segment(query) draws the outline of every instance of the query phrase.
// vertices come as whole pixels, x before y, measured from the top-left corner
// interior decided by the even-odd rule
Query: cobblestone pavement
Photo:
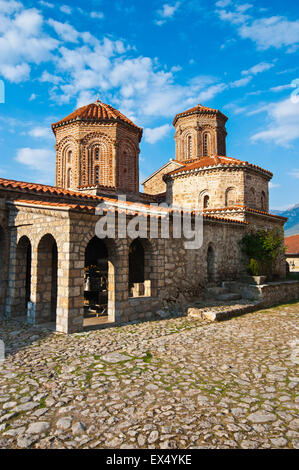
[[[7,357],[0,367],[0,448],[7,448],[210,448],[298,448],[299,442],[298,398],[295,393],[298,382],[297,370],[299,359],[298,317],[299,302],[257,312],[220,323],[209,323],[184,317],[136,324],[68,336],[64,336],[25,326],[18,322],[0,322],[0,336],[5,341]]]

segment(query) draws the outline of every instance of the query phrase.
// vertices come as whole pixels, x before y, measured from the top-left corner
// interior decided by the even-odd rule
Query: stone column
[[[80,259],[79,246],[73,242],[64,242],[62,245],[58,260],[58,287],[57,306],[56,329],[59,332],[68,334],[82,331],[83,327],[84,307],[83,296],[84,298],[84,259]]]

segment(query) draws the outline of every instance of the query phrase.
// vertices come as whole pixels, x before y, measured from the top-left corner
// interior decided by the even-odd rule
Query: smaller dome
[[[183,117],[194,114],[204,114],[217,115],[221,116],[226,122],[229,119],[222,113],[219,110],[203,106],[199,103],[198,105],[183,112],[176,115],[173,121],[173,125],[175,125],[177,121],[180,117]]]
[[[143,129],[135,125],[132,121],[119,111],[114,108],[110,105],[105,104],[98,100],[96,102],[86,105],[76,110],[61,120],[51,125],[54,133],[56,128],[76,121],[91,122],[121,122],[133,127],[135,129],[142,135]]]

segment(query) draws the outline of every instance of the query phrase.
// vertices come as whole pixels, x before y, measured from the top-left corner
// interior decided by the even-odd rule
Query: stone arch
[[[203,134],[202,140],[203,152],[203,156],[209,156],[211,155],[212,139],[211,132],[209,131],[204,131]]]
[[[67,186],[68,174],[68,170],[73,167],[74,163],[75,149],[76,141],[74,137],[70,136],[66,136],[59,142],[56,148],[56,183],[58,186],[66,188]]]
[[[208,283],[215,282],[216,280],[216,259],[214,246],[211,242],[208,247],[207,254],[207,277]]]
[[[156,252],[155,245],[152,240],[139,237],[131,241],[129,248],[129,289],[131,297],[145,296],[150,297],[150,296],[154,297],[157,295],[156,290],[156,258],[155,254]]]
[[[261,193],[261,206],[260,206],[262,211],[267,211],[266,196],[266,194],[263,190]]]
[[[252,208],[256,208],[256,193],[254,187],[251,187],[249,191],[249,206]]]
[[[237,191],[235,187],[230,187],[226,189],[225,196],[225,205],[226,207],[230,207],[234,206],[237,202]]]
[[[21,316],[26,316],[28,303],[31,299],[31,278],[32,256],[32,247],[31,242],[28,236],[24,235],[19,239],[16,247],[15,278],[15,285],[14,296],[12,300],[12,314],[14,317]]]
[[[108,186],[112,186],[113,184],[112,159],[113,161],[113,147],[112,140],[104,134],[99,132],[88,133],[81,142],[83,166],[81,177],[82,184],[91,186],[94,185],[95,177],[95,168],[99,166],[99,185]]]
[[[138,155],[139,151],[137,147],[134,142],[127,138],[124,138],[120,143],[118,150],[118,166],[117,164],[118,186],[121,188],[130,192],[138,191]]]
[[[39,323],[51,322],[56,321],[58,272],[58,250],[56,241],[52,234],[47,233],[40,240],[37,247],[36,287],[36,307],[35,305],[36,322]]]
[[[116,240],[107,238],[103,239],[99,239],[95,234],[94,230],[84,235],[84,238],[80,244],[79,253],[80,259],[83,260],[82,283],[82,288],[83,292],[86,292],[87,284],[87,265],[92,261],[92,257],[96,261],[100,260],[101,266],[103,271],[99,277],[99,282],[105,281],[107,285],[106,293],[103,293],[105,285],[100,285],[101,289],[95,290],[99,294],[101,293],[101,299],[102,303],[97,305],[105,306],[98,309],[108,316],[108,320],[112,322],[116,321],[119,313],[119,307],[116,303],[116,298],[119,290],[125,290],[125,285],[121,286],[117,279],[119,279],[122,266],[122,260],[126,252],[126,248],[123,244],[123,240]],[[104,279],[100,278],[101,276],[106,278]],[[97,267],[97,263],[93,265]],[[85,299],[89,302],[87,298]]]
[[[206,209],[210,207],[210,197],[208,189],[201,191],[199,198],[199,205],[201,209]]]
[[[184,160],[191,160],[196,158],[196,133],[193,129],[187,128],[189,129],[186,129],[182,136],[183,150],[183,156]]]

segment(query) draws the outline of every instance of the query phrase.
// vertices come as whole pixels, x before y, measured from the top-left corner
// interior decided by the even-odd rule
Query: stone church
[[[266,229],[279,228],[282,232],[286,219],[269,214],[269,182],[273,176],[270,172],[251,163],[226,156],[226,116],[218,110],[199,105],[176,115],[173,121],[175,132],[175,158],[170,160],[143,182],[144,192],[139,192],[139,147],[143,130],[116,109],[98,100],[75,111],[52,126],[56,141],[56,187],[0,178],[0,249],[1,253],[0,292],[1,313],[7,318],[24,317],[36,324],[55,323],[57,332],[70,333],[81,331],[87,318],[106,318],[107,322],[114,323],[153,318],[158,309],[166,309],[175,304],[181,306],[198,297],[208,283],[237,279],[246,269],[239,242],[247,231],[261,228]],[[188,203],[203,211],[203,242],[200,248],[186,250],[183,238],[152,237],[149,231],[142,237],[132,239],[127,236],[101,239],[94,235],[98,219],[97,206],[104,201],[110,203],[114,213],[121,213],[127,225],[134,216],[151,217],[146,210],[153,202],[179,206]],[[285,267],[283,259],[277,266],[277,275],[284,277]],[[173,211],[169,209],[170,231],[174,216]],[[119,204],[118,195],[126,195],[126,201]],[[157,216],[158,230],[162,220]]]

